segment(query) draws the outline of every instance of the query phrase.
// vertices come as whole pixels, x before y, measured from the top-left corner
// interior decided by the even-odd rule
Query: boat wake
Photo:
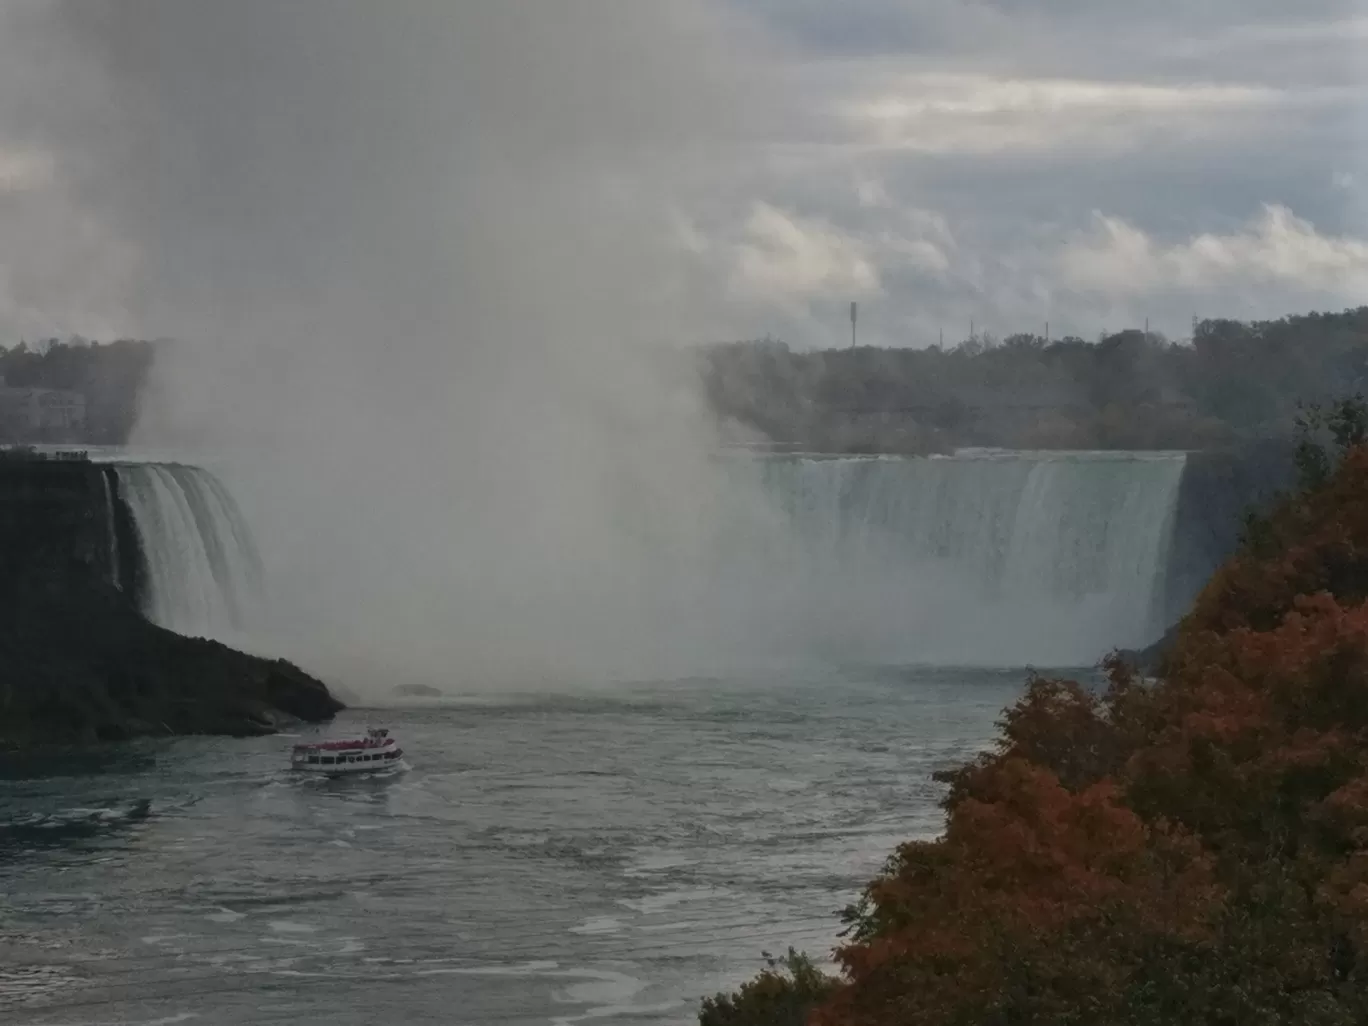
[[[5,823],[0,823],[0,851],[11,848],[24,848],[63,844],[70,840],[95,837],[112,830],[129,826],[146,820],[151,813],[151,799],[138,799],[131,802],[123,802],[103,807],[66,809],[48,813],[31,813],[17,816]]]

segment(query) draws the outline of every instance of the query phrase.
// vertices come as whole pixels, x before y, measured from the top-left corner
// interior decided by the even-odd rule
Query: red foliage
[[[1059,1023],[1346,1024],[1368,1020],[1368,490],[1368,448],[1352,449],[1324,487],[1284,503],[1262,536],[1216,575],[1185,622],[1158,683],[1138,683],[1122,665],[1110,666],[1111,686],[1100,696],[1073,682],[1035,679],[1004,719],[997,750],[948,776],[947,829],[940,841],[904,845],[852,915],[852,941],[838,952],[846,981],[812,1017],[816,1026]]]
[[[1340,467],[1325,487],[1284,504],[1269,518],[1267,543],[1240,553],[1217,572],[1199,597],[1184,626],[1193,631],[1209,630],[1223,632],[1245,626],[1264,631],[1276,626],[1299,597],[1328,592],[1347,605],[1356,605],[1368,598],[1368,447],[1361,446],[1347,452]]]

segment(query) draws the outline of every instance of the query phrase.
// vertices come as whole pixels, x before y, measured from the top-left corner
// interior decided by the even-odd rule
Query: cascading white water
[[[977,665],[1087,665],[1113,648],[1146,645],[1166,626],[1157,617],[1185,457],[1180,453],[1016,453],[966,453],[952,458],[784,457],[759,460],[765,490],[782,508],[794,534],[775,578],[793,593],[803,593],[805,618],[827,649],[844,658]]]
[[[638,577],[626,580],[641,593],[627,637],[653,636],[648,658],[630,663],[630,673],[679,676],[814,658],[851,662],[995,666],[1078,666],[1091,664],[1112,648],[1143,646],[1163,631],[1159,609],[1185,458],[1181,453],[966,453],[952,458],[836,457],[746,457],[727,461],[735,477],[730,498],[763,496],[760,502],[723,503],[714,513],[706,545],[683,558],[662,548],[650,529],[659,511],[640,510],[623,529],[644,547]],[[259,601],[259,564],[250,534],[231,495],[213,474],[198,468],[168,463],[118,464],[119,491],[135,522],[145,567],[144,607],[150,619],[175,631],[242,643],[258,640],[281,653],[319,658],[287,634],[269,638],[300,611],[290,606],[245,625],[244,614]],[[455,577],[442,585],[458,591],[465,583]]]
[[[113,490],[107,470],[102,469],[100,475],[104,490],[107,548],[107,557],[109,565],[109,582],[117,589],[122,590],[121,563],[117,534]]]
[[[260,570],[255,550],[238,507],[219,481],[210,472],[189,465],[149,464],[120,464],[117,468],[120,494],[130,510],[139,539],[145,570],[144,612],[153,622],[184,635],[230,638],[243,626],[244,605],[254,601],[259,587]]]

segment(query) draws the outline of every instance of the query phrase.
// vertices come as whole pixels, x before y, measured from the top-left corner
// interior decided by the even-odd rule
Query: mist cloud
[[[470,3],[252,0],[230,4],[137,0],[116,5],[33,4],[15,17],[48,92],[29,90],[7,119],[14,137],[53,154],[66,200],[133,255],[130,314],[138,332],[177,339],[158,360],[136,441],[206,463],[227,478],[259,534],[270,590],[244,643],[291,653],[364,691],[385,679],[462,684],[660,672],[673,654],[716,649],[727,627],[708,564],[722,488],[693,381],[668,344],[694,336],[707,313],[682,286],[668,212],[753,131],[748,124],[765,100],[743,26],[706,3]]]

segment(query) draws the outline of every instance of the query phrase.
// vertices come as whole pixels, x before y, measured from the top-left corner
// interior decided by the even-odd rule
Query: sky
[[[717,131],[725,146],[695,145],[655,176],[634,163],[633,180],[615,184],[649,212],[640,230],[661,233],[673,252],[665,288],[696,312],[684,333],[701,341],[771,335],[801,347],[845,344],[849,301],[859,301],[863,342],[913,346],[961,340],[972,329],[1001,337],[1021,330],[1086,336],[1144,325],[1181,339],[1195,317],[1261,318],[1358,305],[1368,297],[1368,177],[1364,92],[1368,10],[1353,0],[1227,0],[1120,3],[1115,0],[716,0],[715,20],[731,35],[728,54],[671,79],[670,90],[722,89],[742,115]],[[11,14],[42,0],[12,0],[0,22],[5,101],[0,101],[0,343],[72,332],[99,338],[155,331],[142,308],[145,253],[74,181],[70,152],[42,127],[51,110],[25,94],[54,91],[52,68],[39,68]],[[604,103],[634,90],[632,68],[616,68],[577,102]],[[59,91],[98,93],[81,66],[60,66]],[[653,87],[648,94],[673,117],[672,97]],[[500,134],[498,123],[481,123],[472,132]],[[590,46],[577,34],[562,45]]]

